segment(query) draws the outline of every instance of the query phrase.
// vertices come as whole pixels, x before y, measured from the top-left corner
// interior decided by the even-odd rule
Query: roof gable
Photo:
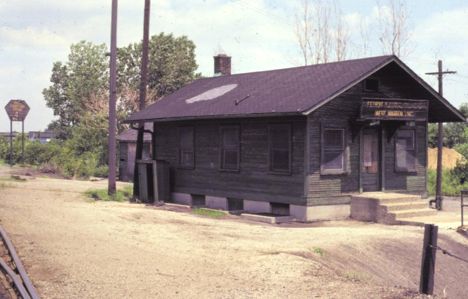
[[[378,71],[390,63],[395,62],[452,111],[458,118],[460,113],[426,83],[415,74],[395,56],[381,56],[284,69],[198,79],[170,95],[166,96],[143,110],[135,113],[128,118],[127,122],[138,121],[157,121],[201,118],[242,117],[282,115],[307,115],[338,96],[367,77]]]
[[[330,97],[356,80],[392,60],[393,56],[376,57],[300,67],[276,70],[199,79],[191,83],[142,110],[130,116],[128,121],[200,118],[267,115],[276,114],[301,114]],[[201,96],[208,91],[222,87],[236,85],[236,87],[213,99],[201,101],[192,101],[196,97]]]

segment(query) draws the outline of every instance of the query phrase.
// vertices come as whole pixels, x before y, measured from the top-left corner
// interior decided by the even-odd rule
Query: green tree
[[[451,148],[454,147],[456,148],[468,143],[468,127],[467,123],[457,122],[459,123],[452,123],[444,124],[444,137],[443,141],[444,145]],[[428,142],[430,147],[437,147],[437,137],[438,131],[437,124],[429,124],[428,133]],[[460,110],[464,116],[468,118],[468,103],[465,103],[460,106]]]
[[[55,62],[52,69],[51,85],[42,91],[47,104],[58,118],[50,124],[49,128],[54,129],[58,135],[60,148],[60,154],[54,153],[54,158],[49,161],[54,167],[69,176],[75,177],[102,174],[106,172],[105,165],[107,161],[108,113],[108,60],[106,56],[106,48],[105,44],[97,45],[89,42],[83,41],[71,46],[67,62]],[[172,34],[161,33],[150,38],[149,64],[149,79],[147,89],[148,93],[147,102],[150,103],[167,94],[172,93],[198,76],[195,72],[197,68],[194,43],[184,36],[175,38]],[[141,55],[141,43],[134,43],[118,49],[118,92],[117,113],[119,129],[123,129],[121,121],[126,118],[128,114],[138,110]],[[50,157],[43,153],[43,148],[37,145],[31,148],[31,152],[39,152],[45,161]],[[4,146],[0,142],[0,152]]]
[[[195,73],[198,66],[195,59],[195,44],[185,36],[175,37],[171,34],[160,33],[151,37],[149,42],[148,91],[147,104],[151,103],[163,96],[172,93],[191,81],[200,76],[200,74]],[[138,94],[140,78],[140,72],[142,45],[141,42],[131,44],[118,50],[118,83],[122,110],[128,113],[130,113],[138,110]]]
[[[72,127],[80,122],[81,117],[87,109],[90,98],[101,90],[106,89],[108,80],[108,65],[106,55],[106,48],[105,44],[96,45],[86,41],[82,41],[71,46],[67,63],[55,62],[52,69],[51,81],[52,85],[42,91],[47,105],[47,106],[53,109],[54,115],[58,116],[58,119],[52,122],[49,127],[57,132],[59,138],[64,139],[70,136]]]
[[[463,123],[449,123],[444,126],[444,141],[445,145],[452,148],[456,146],[468,143],[468,127],[467,123]],[[468,116],[468,103],[465,103],[460,106],[460,110],[466,118]]]

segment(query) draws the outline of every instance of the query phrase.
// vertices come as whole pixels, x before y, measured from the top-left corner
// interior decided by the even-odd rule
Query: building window
[[[274,172],[291,174],[291,126],[288,124],[274,124],[269,126],[269,167],[270,171]]]
[[[194,139],[194,127],[180,127],[179,130],[179,166],[183,168],[192,169],[195,167],[195,162]]]
[[[363,87],[364,91],[377,92],[379,91],[379,81],[376,79],[365,79],[364,82]]]
[[[346,169],[345,164],[345,129],[339,128],[325,128],[322,130],[321,155],[321,174],[340,174],[344,173]]]
[[[238,126],[226,126],[220,128],[221,135],[220,158],[220,167],[222,170],[237,171],[239,170],[240,158],[240,134]]]
[[[416,172],[416,153],[415,134],[415,130],[403,129],[405,130],[398,130],[395,139],[395,170],[398,172]]]

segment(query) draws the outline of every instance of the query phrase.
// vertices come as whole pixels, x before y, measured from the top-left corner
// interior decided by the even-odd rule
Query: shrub
[[[50,163],[53,159],[55,157],[59,155],[61,151],[61,145],[57,142],[51,142],[46,144],[42,144],[37,141],[33,142],[29,142],[25,150],[25,158],[24,162],[30,165],[41,165]]]
[[[133,190],[133,186],[127,186],[122,189],[118,189],[114,195],[110,196],[109,197],[107,189],[94,189],[86,191],[85,194],[88,197],[95,200],[112,201],[116,201],[120,202],[127,201],[132,197]]]
[[[466,183],[468,184],[468,162],[466,161],[462,162],[458,161],[456,166],[455,167],[451,172],[451,173],[462,185]]]
[[[36,141],[32,142],[25,138],[25,144],[24,161],[21,161],[21,136],[16,137],[13,142],[13,152],[12,156],[14,164],[22,162],[29,165],[36,166],[42,171],[46,173],[59,173],[65,177],[74,178],[87,178],[91,176],[103,177],[107,177],[108,173],[107,158],[107,148],[105,135],[102,129],[93,135],[92,132],[83,127],[78,127],[73,133],[71,138],[65,141],[55,140],[45,144]],[[9,161],[10,155],[10,147],[8,138],[0,137],[0,160]]]
[[[459,196],[461,190],[468,189],[468,182],[464,181],[463,185],[460,181],[460,179],[455,171],[451,170],[443,170],[442,177],[442,191],[443,195],[448,196]],[[436,183],[436,170],[428,170],[428,193],[431,195],[435,195]]]

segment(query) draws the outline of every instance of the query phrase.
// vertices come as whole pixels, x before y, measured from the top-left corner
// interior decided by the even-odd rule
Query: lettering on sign
[[[5,105],[5,109],[11,121],[24,121],[30,109],[27,103],[23,100],[10,100],[6,106]]]
[[[371,120],[401,120],[405,121],[426,120],[427,118],[428,106],[428,102],[424,100],[412,100],[378,99],[373,100],[363,100],[361,107],[361,118]]]

